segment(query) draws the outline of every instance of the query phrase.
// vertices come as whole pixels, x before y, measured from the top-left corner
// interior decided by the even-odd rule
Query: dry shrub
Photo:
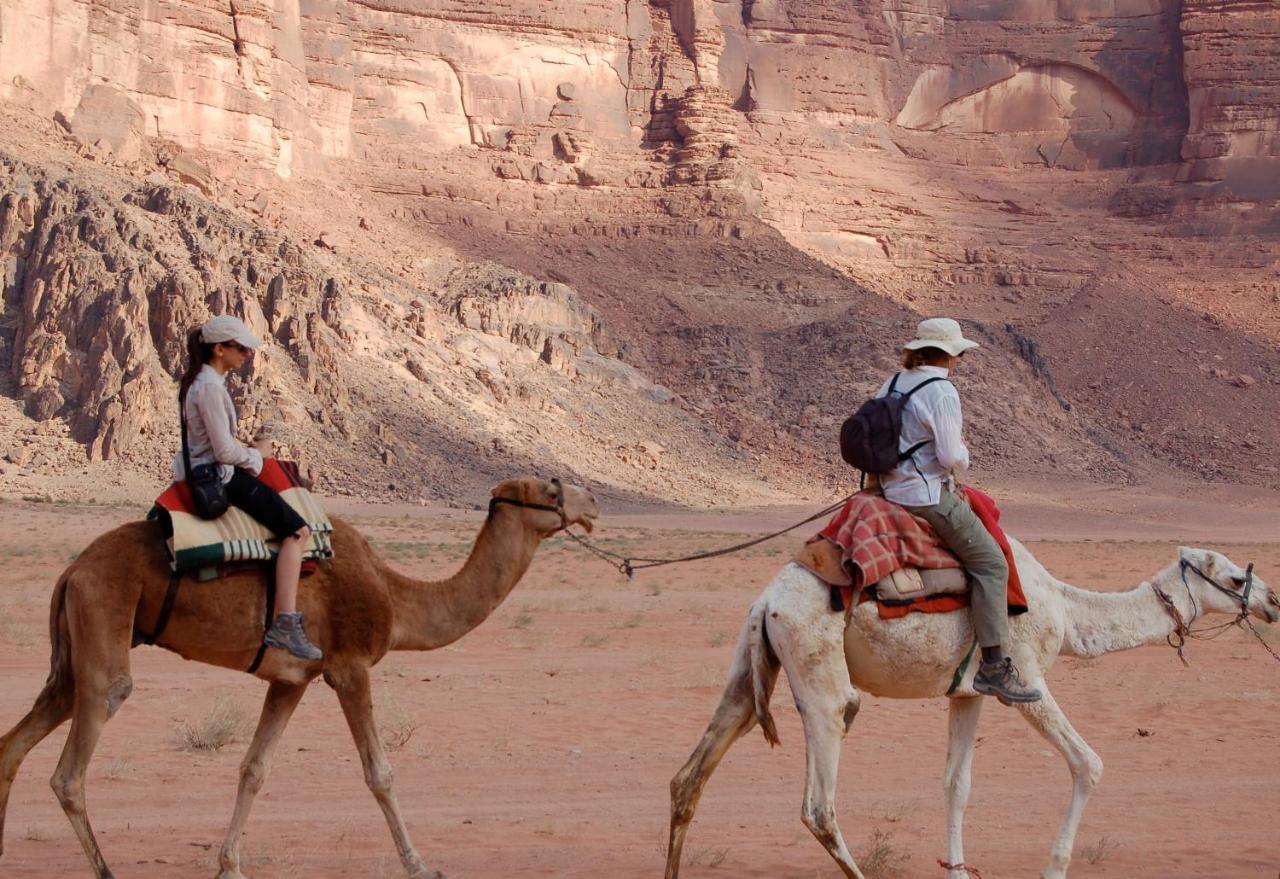
[[[203,719],[194,724],[184,720],[177,731],[177,739],[180,749],[188,751],[217,751],[240,738],[247,732],[249,724],[248,717],[239,703],[227,697],[218,697]]]
[[[380,740],[385,748],[390,751],[399,751],[407,745],[421,724],[412,717],[395,698],[387,696],[376,705],[376,723]]]
[[[1106,835],[1102,835],[1093,843],[1080,847],[1080,857],[1091,865],[1098,865],[1118,849],[1120,844]]]
[[[693,847],[685,850],[684,859],[686,866],[694,867],[705,866],[709,868],[715,868],[719,866],[726,860],[729,853],[729,848]]]
[[[910,854],[899,849],[892,841],[893,834],[877,828],[872,831],[871,838],[865,849],[856,859],[859,866],[867,879],[891,879],[901,875],[904,865],[910,858]]]

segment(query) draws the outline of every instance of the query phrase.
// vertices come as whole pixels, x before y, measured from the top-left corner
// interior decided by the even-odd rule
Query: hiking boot
[[[298,612],[278,614],[270,629],[266,633],[263,640],[267,646],[285,650],[297,658],[309,661],[317,661],[323,658],[323,652],[309,641],[302,623],[302,614]]]
[[[976,692],[983,695],[995,695],[1003,704],[1026,703],[1038,701],[1042,698],[1041,692],[1026,685],[1009,657],[1005,657],[995,662],[982,662],[973,682],[973,687]]]

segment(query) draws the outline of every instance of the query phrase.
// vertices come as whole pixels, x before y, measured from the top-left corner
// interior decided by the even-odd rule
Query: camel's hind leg
[[[66,607],[72,645],[72,661],[75,682],[71,729],[51,784],[98,878],[109,879],[112,875],[105,862],[90,825],[85,804],[85,778],[88,766],[105,725],[133,690],[129,670],[129,652],[131,645],[132,615],[112,614],[77,593],[72,583],[66,595]]]
[[[1101,779],[1103,767],[1102,761],[1071,725],[1043,682],[1036,682],[1044,696],[1039,702],[1017,705],[1029,723],[1059,750],[1067,761],[1073,780],[1072,800],[1051,855],[1050,863],[1042,875],[1046,879],[1065,879],[1070,861],[1076,832],[1088,798]]]
[[[241,774],[233,816],[220,855],[220,870],[217,879],[244,879],[240,869],[239,843],[254,800],[265,780],[279,738],[306,690],[307,685],[273,682],[264,701],[261,716],[252,741],[241,764]]]
[[[947,879],[965,879],[971,874],[964,866],[963,841],[963,820],[970,792],[972,761],[976,744],[976,731],[983,700],[979,697],[952,698],[950,705],[949,740],[944,782],[947,804],[948,836],[948,863],[953,866],[947,873]]]
[[[50,625],[51,654],[51,669],[45,685],[29,712],[10,731],[0,738],[0,855],[3,854],[4,826],[10,792],[20,766],[26,756],[36,745],[70,717],[73,709],[74,681],[65,611],[66,577],[59,580],[52,597]]]
[[[0,738],[0,854],[2,854],[5,818],[10,791],[22,761],[35,746],[71,716],[74,692],[72,681],[68,678],[64,680],[50,681],[39,695],[30,711],[6,734]]]
[[[767,678],[761,682],[765,694],[772,693],[778,670],[777,663],[762,663],[753,673],[749,644],[753,622],[749,615],[739,640],[730,674],[719,704],[700,742],[686,763],[671,781],[671,818],[665,879],[677,879],[686,835],[704,787],[721,760],[734,742],[751,730],[756,722],[754,703],[754,673]],[[753,625],[762,625],[757,618]]]
[[[392,787],[392,770],[384,754],[375,726],[368,670],[358,665],[326,671],[325,679],[336,691],[361,759],[367,784],[385,815],[403,865],[411,879],[444,879],[444,875],[429,868],[413,846],[401,816]]]
[[[771,608],[766,620],[769,638],[783,665],[804,725],[807,754],[807,775],[802,817],[805,824],[837,863],[848,879],[864,879],[846,845],[836,819],[835,802],[841,743],[859,708],[861,698],[851,684],[843,648],[844,615],[826,609],[821,590],[815,590],[815,595],[789,596],[787,602]]]

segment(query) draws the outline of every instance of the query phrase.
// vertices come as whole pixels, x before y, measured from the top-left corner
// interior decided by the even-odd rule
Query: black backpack
[[[892,380],[885,395],[867,401],[842,424],[840,435],[840,448],[843,461],[865,473],[878,474],[890,472],[902,461],[912,457],[928,440],[916,444],[904,452],[899,452],[903,410],[911,396],[927,385],[947,379],[937,376],[925,380],[907,392],[897,392],[895,388],[900,372]]]

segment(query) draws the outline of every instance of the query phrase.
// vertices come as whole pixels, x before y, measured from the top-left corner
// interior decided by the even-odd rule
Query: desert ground
[[[744,610],[811,527],[736,556],[640,573],[632,583],[560,537],[545,544],[528,575],[494,616],[456,645],[431,654],[393,653],[377,667],[375,695],[405,817],[424,858],[451,877],[653,877],[661,874],[668,813],[667,783],[696,743],[715,705]],[[1079,832],[1072,876],[1147,879],[1275,877],[1280,868],[1277,840],[1280,666],[1247,632],[1230,630],[1218,640],[1190,645],[1188,669],[1165,647],[1148,647],[1095,660],[1061,659],[1048,678],[1061,705],[1107,765]],[[211,877],[234,796],[238,767],[265,685],[243,675],[189,663],[157,648],[133,651],[134,694],[106,729],[89,775],[89,811],[108,861],[121,878]],[[1279,496],[1235,487],[1168,486],[1140,491],[1026,483],[1002,488],[1008,526],[1060,578],[1103,591],[1132,586],[1173,560],[1179,542],[1210,546],[1280,582]],[[246,833],[247,871],[252,877],[396,877],[402,872],[382,816],[367,789],[334,696],[320,683],[305,698],[283,741]],[[844,747],[839,815],[844,832],[870,877],[930,877],[946,847],[941,777],[945,754],[946,708],[944,702],[899,702],[868,697]],[[770,751],[757,730],[733,748],[707,788],[686,849],[686,877],[836,877],[840,873],[799,821],[804,759],[803,738],[787,687],[781,681],[774,701],[784,747]],[[145,514],[145,506],[55,503],[10,498],[0,503],[0,724],[6,730],[27,710],[47,674],[47,597],[59,571],[94,534]],[[1065,763],[1012,711],[992,702],[983,715],[967,829],[967,858],[987,879],[1039,875],[1069,797]],[[88,875],[87,863],[48,785],[67,727],[31,753],[12,792],[1,872],[11,879]],[[695,512],[606,510],[596,536],[608,548],[660,556],[724,544],[799,519],[804,509]],[[420,575],[443,574],[462,562],[480,512],[335,502],[399,568]],[[231,738],[217,749],[194,748],[197,738]],[[1265,632],[1268,643],[1280,650],[1280,632]]]

